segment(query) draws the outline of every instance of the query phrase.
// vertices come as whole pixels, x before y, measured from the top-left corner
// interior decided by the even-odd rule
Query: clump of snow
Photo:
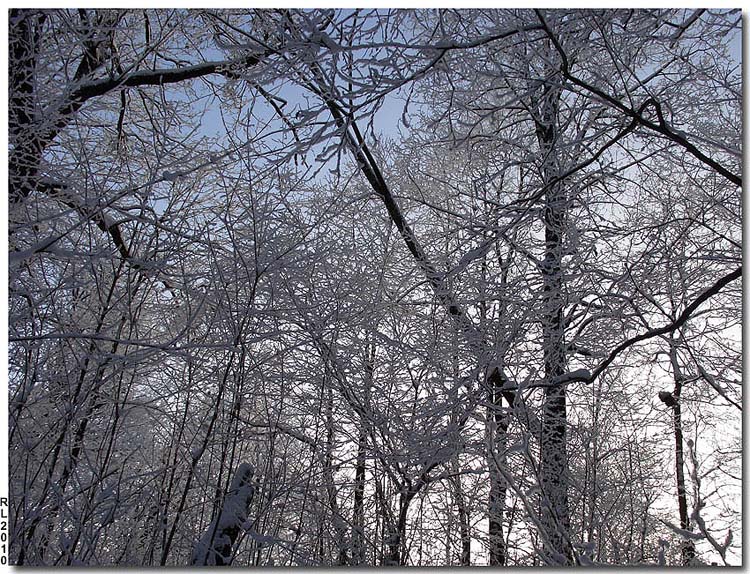
[[[254,494],[254,487],[252,481],[254,474],[254,468],[249,463],[242,463],[238,468],[233,478],[229,489],[225,496],[221,511],[217,517],[210,524],[198,542],[194,545],[192,560],[193,565],[227,565],[231,562],[232,548],[237,538],[239,533],[247,523],[247,513]]]

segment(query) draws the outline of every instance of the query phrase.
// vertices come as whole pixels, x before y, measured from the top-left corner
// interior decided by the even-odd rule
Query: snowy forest
[[[462,9],[89,9],[9,10],[8,15],[8,459],[10,563],[35,566],[380,566],[741,565],[742,277],[742,95],[740,10],[717,9],[602,10]]]

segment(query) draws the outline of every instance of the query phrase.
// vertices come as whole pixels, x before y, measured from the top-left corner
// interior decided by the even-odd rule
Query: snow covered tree
[[[13,9],[9,13],[9,462],[12,561],[27,565],[503,565],[737,563],[740,555],[741,298],[741,13],[730,9],[586,10]]]

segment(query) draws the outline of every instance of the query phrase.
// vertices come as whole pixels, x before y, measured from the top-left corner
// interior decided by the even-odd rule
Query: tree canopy
[[[8,190],[10,558],[16,565],[226,565],[736,565],[741,563],[741,237],[742,135],[741,12],[737,10],[303,9],[14,9],[9,12]]]

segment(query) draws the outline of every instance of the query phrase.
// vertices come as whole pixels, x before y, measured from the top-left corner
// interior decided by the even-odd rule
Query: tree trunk
[[[46,18],[44,13],[14,9],[9,12],[9,131],[14,149],[10,155],[8,167],[9,197],[12,202],[28,195],[34,187],[42,151],[42,146],[32,125],[35,119],[34,77],[36,72],[37,56],[42,27]]]
[[[492,387],[492,403],[488,410],[488,419],[489,423],[487,444],[488,452],[488,465],[490,477],[490,488],[488,504],[488,512],[489,558],[490,566],[501,566],[506,564],[506,554],[505,541],[502,527],[507,489],[507,484],[498,466],[505,464],[505,453],[507,446],[508,415],[502,408],[502,387],[505,381],[503,376],[491,377]]]
[[[400,549],[401,539],[398,531],[387,531],[385,539],[386,554],[383,563],[384,566],[400,566]]]
[[[542,506],[541,517],[544,530],[544,546],[545,560],[550,564],[571,564],[573,559],[569,539],[568,476],[566,442],[566,393],[564,385],[555,385],[554,381],[566,372],[564,343],[562,255],[567,200],[563,182],[559,181],[560,167],[557,123],[560,94],[558,73],[550,73],[543,84],[540,107],[536,122],[536,132],[542,158],[542,185],[546,188],[543,209],[543,220],[545,228],[545,253],[541,268],[543,283],[542,329],[545,387],[541,441],[541,456],[540,467],[542,494]]]
[[[234,476],[229,490],[224,498],[221,510],[217,518],[211,522],[202,537],[196,544],[193,551],[192,560],[192,566],[228,566],[231,562],[234,545],[243,526],[247,519],[248,510],[254,494],[254,487],[251,482],[255,471],[251,465],[244,463],[239,466]]]
[[[670,359],[672,366],[675,386],[672,394],[673,398],[672,403],[675,446],[675,464],[678,506],[680,521],[680,528],[687,531],[691,529],[688,510],[684,471],[684,449],[680,397],[684,379],[677,355],[677,344],[675,340],[670,338],[669,342],[670,348]],[[690,540],[684,540],[681,546],[683,566],[691,565],[695,557],[695,544]]]
[[[360,428],[358,439],[358,445],[355,474],[354,502],[353,507],[353,524],[352,533],[353,537],[352,550],[352,565],[359,565],[364,564],[365,560],[364,533],[364,495],[366,464],[366,435],[364,430]]]
[[[405,541],[407,517],[409,506],[416,492],[415,490],[406,490],[402,485],[402,489],[399,495],[399,510],[398,517],[395,528],[391,527],[390,530],[386,530],[385,542],[386,548],[386,556],[384,561],[384,565],[389,566],[405,566],[408,558],[404,545]]]
[[[357,454],[355,472],[355,480],[353,514],[352,540],[352,564],[360,565],[365,563],[366,555],[364,543],[364,495],[366,471],[366,431],[363,423],[358,432]],[[365,402],[369,405],[370,390],[372,385],[374,369],[375,347],[367,342],[365,350],[364,381]]]
[[[468,509],[466,505],[463,491],[460,476],[456,476],[455,481],[455,491],[456,503],[459,516],[459,522],[461,546],[460,566],[471,566],[471,542],[470,517]]]
[[[336,565],[343,566],[347,564],[349,560],[348,558],[346,536],[346,525],[339,508],[334,478],[333,461],[334,422],[333,419],[333,397],[331,385],[327,385],[326,391],[327,395],[326,404],[326,445],[324,465],[324,476],[325,484],[328,500],[332,515],[332,523],[336,538],[335,542],[337,550]]]

